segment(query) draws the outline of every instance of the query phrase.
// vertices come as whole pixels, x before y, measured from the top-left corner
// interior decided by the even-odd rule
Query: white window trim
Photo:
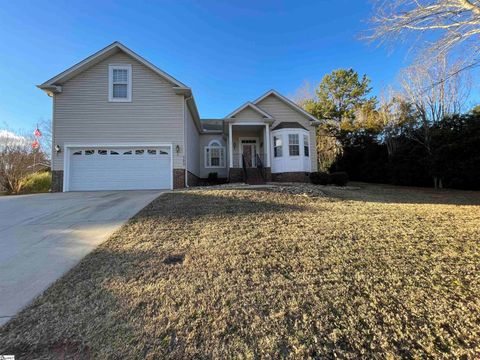
[[[291,157],[297,157],[301,156],[301,149],[300,134],[297,132],[291,132],[287,134],[288,146],[288,156]],[[290,146],[297,146],[298,148],[298,154],[294,155],[291,154]],[[297,142],[296,144],[292,144],[290,141],[290,136],[296,136],[297,138]]]
[[[303,134],[303,155],[304,157],[309,158],[310,156],[310,147],[309,134]],[[305,148],[307,148],[308,154],[308,156],[305,152]],[[306,139],[306,144],[305,142]]]
[[[222,146],[220,142],[217,140],[213,140],[208,144],[209,145],[204,147],[204,162],[205,168],[225,168],[226,166],[225,146]],[[221,152],[220,157],[220,164],[217,166],[207,165],[209,164],[208,157],[211,153],[211,152],[207,151],[211,149],[220,149]]]
[[[127,64],[127,65],[123,64],[123,65],[110,64],[109,67],[108,86],[109,86],[108,90],[108,94],[109,102],[131,102],[132,96],[132,69],[131,65]],[[113,69],[127,70],[127,98],[113,98]]]

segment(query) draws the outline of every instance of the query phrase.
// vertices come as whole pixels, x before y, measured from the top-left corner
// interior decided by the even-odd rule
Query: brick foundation
[[[229,182],[233,183],[240,182],[244,182],[243,169],[239,168],[230,168],[229,171]]]
[[[265,170],[265,181],[267,182],[271,182],[272,180],[272,176],[271,169],[270,167],[266,167]]]
[[[272,173],[271,175],[273,183],[274,182],[299,182],[308,183],[310,182],[309,173],[307,172],[287,172],[283,173]]]
[[[63,180],[64,172],[61,170],[53,170],[52,173],[52,178],[51,191],[54,192],[62,192],[63,190]]]
[[[185,188],[185,169],[174,169],[173,172],[173,187],[174,189]]]

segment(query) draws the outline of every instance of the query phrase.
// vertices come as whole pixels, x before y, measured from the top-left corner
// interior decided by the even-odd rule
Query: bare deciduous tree
[[[478,62],[478,55],[480,48],[480,0],[378,0],[375,7],[375,14],[371,20],[374,26],[373,32],[367,36],[367,39],[383,43],[406,38],[405,35],[414,34],[427,36],[422,47],[423,53],[423,59],[428,58],[446,57],[455,48],[462,47],[462,58],[466,60],[465,67],[467,68]]]
[[[47,162],[44,155],[41,151],[31,149],[31,145],[32,139],[25,136],[21,136],[5,130],[0,131],[0,187],[10,193],[16,193],[20,192],[23,179],[28,175],[38,170],[40,166],[43,168],[46,166],[40,164]],[[35,167],[35,164],[40,165]]]
[[[407,101],[413,105],[421,122],[425,126],[435,124],[442,120],[446,116],[459,113],[463,111],[471,90],[471,83],[468,75],[459,71],[463,66],[463,62],[457,62],[450,65],[445,56],[438,58],[433,62],[422,64],[417,64],[406,69],[402,72],[400,82],[402,87],[403,95]]]
[[[431,133],[432,126],[437,124],[446,117],[454,114],[458,114],[463,112],[470,93],[471,85],[470,79],[467,73],[460,71],[463,67],[463,63],[459,61],[450,66],[445,56],[442,56],[434,62],[422,64],[417,64],[404,70],[401,76],[402,93],[398,96],[404,104],[408,104],[414,112],[415,121],[410,123],[410,128],[414,131],[409,131],[405,134],[423,146],[429,155],[432,155]],[[434,183],[435,187],[441,187],[441,179],[434,178]]]
[[[42,120],[39,125],[40,129],[42,133],[42,137],[40,139],[41,149],[47,159],[50,159],[52,154],[52,125],[51,120]]]

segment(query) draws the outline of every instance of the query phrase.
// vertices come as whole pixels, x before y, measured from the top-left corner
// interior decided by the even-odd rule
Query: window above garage
[[[132,70],[131,65],[109,65],[109,102],[131,102],[132,92]]]

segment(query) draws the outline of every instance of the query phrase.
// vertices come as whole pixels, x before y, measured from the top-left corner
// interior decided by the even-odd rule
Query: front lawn
[[[0,354],[16,354],[20,359],[70,355],[80,358],[124,358],[128,359],[185,358],[335,358],[394,358],[455,357],[474,358],[480,354],[480,193],[440,191],[361,185],[360,189],[342,189],[308,186],[265,189],[225,189],[191,190],[165,194],[151,204],[59,281],[0,331]]]

